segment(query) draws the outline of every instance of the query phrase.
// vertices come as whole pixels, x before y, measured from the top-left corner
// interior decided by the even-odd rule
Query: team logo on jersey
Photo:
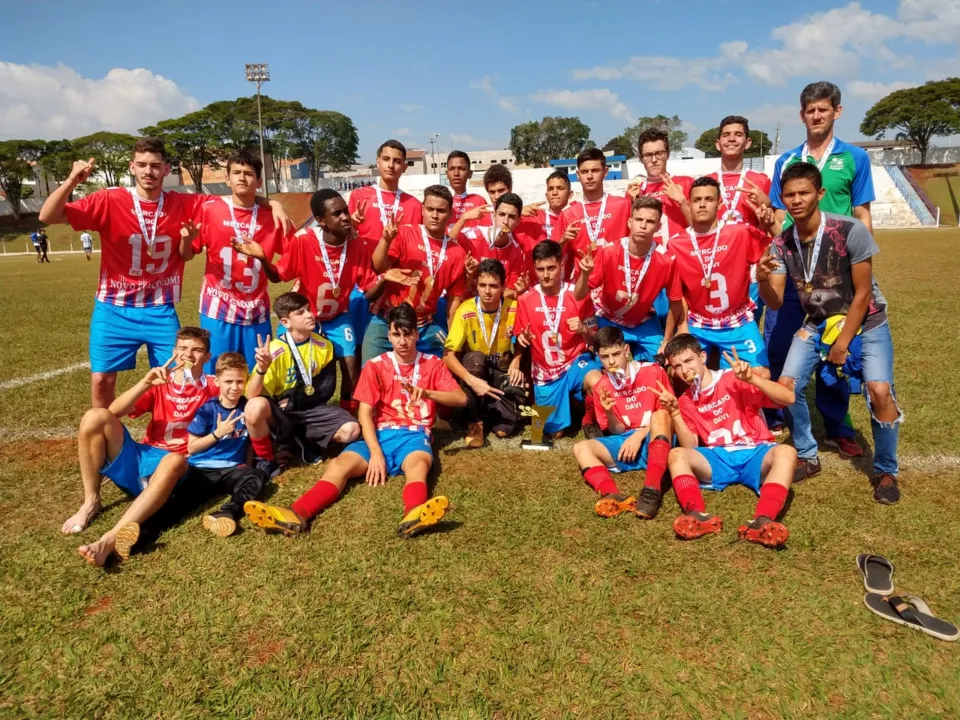
[[[842,157],[833,156],[830,160],[827,168],[833,171],[843,170],[845,165]]]

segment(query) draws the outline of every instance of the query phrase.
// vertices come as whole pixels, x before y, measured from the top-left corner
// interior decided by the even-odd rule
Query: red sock
[[[681,475],[674,478],[672,483],[679,505],[684,512],[696,511],[699,512],[705,512],[705,506],[702,494],[700,490],[699,483],[693,475]]]
[[[305,519],[310,519],[335,502],[340,494],[339,489],[331,483],[321,479],[311,488],[293,503],[292,508],[295,513]]]
[[[659,437],[650,442],[648,446],[647,463],[645,483],[645,487],[651,487],[661,492],[662,479],[667,467],[667,460],[670,449],[670,445],[668,441]]]
[[[596,424],[597,422],[592,391],[587,393],[585,400],[585,411],[582,422],[582,426],[586,426],[592,424]]]
[[[761,485],[759,500],[755,511],[754,518],[765,516],[775,521],[782,510],[788,495],[788,488],[778,484],[768,482]]]
[[[605,466],[597,466],[582,471],[586,482],[596,491],[602,495],[619,493],[618,488],[609,471]]]
[[[427,485],[423,482],[413,482],[405,484],[402,493],[404,508],[404,512],[407,513],[426,502],[428,498]]]
[[[255,452],[256,456],[266,460],[275,460],[274,450],[272,440],[269,434],[259,438],[255,438],[251,436],[250,440]]]

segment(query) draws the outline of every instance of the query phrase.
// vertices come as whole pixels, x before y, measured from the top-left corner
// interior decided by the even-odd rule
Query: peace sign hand
[[[273,357],[269,347],[271,340],[269,333],[263,341],[258,333],[257,336],[257,347],[255,351],[255,360],[257,369],[263,374],[269,369],[273,361]]]
[[[527,348],[531,346],[535,341],[535,337],[530,325],[527,326],[517,337],[517,341],[522,347]]]
[[[616,397],[605,387],[599,387],[595,398],[600,401],[601,406],[606,412],[614,409],[616,405]]]
[[[479,261],[473,257],[471,253],[468,253],[465,260],[465,268],[466,274],[470,277],[474,276],[479,265]]]
[[[529,287],[529,277],[527,271],[519,274],[517,279],[514,285],[514,289],[518,297],[526,291]]]
[[[757,265],[756,279],[758,283],[766,282],[773,273],[780,267],[780,263],[772,253],[772,246],[761,259]]]
[[[215,435],[221,439],[230,435],[234,432],[236,424],[245,417],[236,408],[230,412],[225,421],[223,420],[221,414],[217,413],[217,424],[214,431]]]
[[[771,206],[771,201],[768,195],[757,185],[752,181],[745,177],[744,181],[747,186],[738,186],[733,190],[745,193],[749,202],[755,206]]]
[[[722,353],[723,358],[730,366],[736,377],[740,380],[746,382],[750,382],[753,376],[752,369],[749,363],[740,359],[737,353],[736,347],[732,347],[732,356],[726,352]]]
[[[163,385],[167,383],[169,378],[169,374],[181,368],[183,365],[177,365],[172,368],[169,367],[177,358],[175,353],[164,365],[150,369],[143,378],[143,382],[149,387],[155,387]]]
[[[578,253],[580,258],[579,265],[581,272],[589,276],[595,266],[594,253],[596,249],[596,245],[592,243],[585,249],[587,250]]]
[[[424,389],[421,387],[412,385],[408,380],[401,380],[401,386],[408,395],[409,399],[407,403],[407,408],[418,406],[423,399],[424,395]]]
[[[383,230],[383,239],[390,243],[397,237],[399,230],[399,226],[403,216],[403,209],[401,208],[388,222],[388,223]]]
[[[560,241],[561,245],[565,244],[574,240],[579,233],[579,227],[582,222],[582,219],[576,219],[568,225]]]
[[[467,221],[472,221],[480,219],[481,217],[492,209],[492,205],[488,203],[471,209],[461,215],[460,220]]]
[[[540,208],[547,204],[546,201],[540,201],[527,205],[523,206],[521,216],[527,217],[531,217],[536,215],[539,208]]]
[[[686,199],[683,188],[673,181],[671,176],[664,172],[661,177],[662,179],[665,194],[670,198],[679,204],[682,204]]]
[[[191,218],[185,222],[181,223],[180,233],[181,239],[191,243],[200,233],[200,230],[202,223],[195,223]]]
[[[679,405],[677,397],[658,380],[657,384],[659,392],[659,401],[662,408],[668,411],[668,413],[672,416],[679,412]]]
[[[351,221],[354,226],[358,226],[363,223],[365,216],[365,212],[367,205],[367,201],[364,200],[359,201],[356,209],[351,216]]]

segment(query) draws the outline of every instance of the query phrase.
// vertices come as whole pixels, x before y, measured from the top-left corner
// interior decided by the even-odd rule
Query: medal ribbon
[[[609,372],[608,376],[615,390],[620,391],[628,383],[632,385],[640,368],[640,364],[632,359],[626,371],[623,375],[623,379],[621,381],[619,372]]]
[[[818,169],[822,172],[835,146],[836,140],[835,138],[831,138],[831,140],[817,164]],[[802,149],[801,160],[805,163],[809,155],[808,144],[805,142]]]
[[[800,243],[799,232],[796,225],[794,225],[793,232],[794,239],[797,247],[797,260],[804,277],[804,280],[807,285],[811,285],[819,256],[825,227],[826,218],[825,214],[821,213],[821,218],[811,255],[809,269],[803,259],[803,250]]]
[[[725,223],[722,220],[717,227],[710,260],[708,265],[704,263],[696,232],[692,228],[688,228],[687,232],[690,237],[694,252],[700,263],[704,273],[704,282],[708,281],[712,276],[712,272],[716,262],[717,250],[719,243],[720,235]]]
[[[591,219],[587,212],[586,205],[582,200],[580,201],[583,212],[583,216],[589,239],[591,244],[595,244],[600,234],[605,213],[605,210],[608,194],[605,192],[600,202],[599,213],[596,218]]]
[[[623,250],[623,259],[624,265],[625,285],[628,297],[633,296],[632,270],[630,260],[631,256],[628,250],[629,238],[622,238],[621,243]],[[651,245],[647,252],[637,280],[636,287],[639,288],[649,268],[651,262],[655,244],[651,241]]]
[[[292,333],[288,331],[284,336],[286,342],[292,354],[299,374],[304,381],[305,386],[312,386],[312,380],[315,367],[315,359],[310,344],[311,340],[308,336],[307,344],[310,360],[309,374],[299,351],[297,344],[292,338]]]
[[[245,236],[241,233],[239,224],[235,215],[235,209],[231,199],[225,197],[224,201],[228,206],[231,218],[231,222],[234,230],[237,243],[242,245],[246,241]],[[251,240],[255,235],[257,224],[257,220],[259,205],[255,203],[251,211],[251,216],[249,228],[250,232],[249,237]]]
[[[418,351],[413,363],[414,367],[412,375],[410,379],[410,383],[413,387],[417,387],[420,377],[420,365],[421,353]],[[387,353],[393,365],[396,375],[402,378],[402,376],[395,352],[392,351]],[[406,399],[406,407],[409,407],[412,401],[412,394],[405,390],[401,383],[400,387],[401,393]]]
[[[437,257],[436,266],[434,266],[434,258],[430,243],[430,238],[425,228],[421,225],[421,231],[424,244],[428,273],[429,277],[434,277],[439,270],[446,258],[446,251],[449,240],[449,238],[445,235],[441,245],[441,249]]]
[[[141,205],[141,202],[135,188],[131,188],[130,191],[135,211],[142,233],[143,239],[149,249],[152,249],[155,243],[156,235],[163,208],[165,195],[162,191],[157,203],[157,207],[152,228],[152,232],[148,232],[147,226]]]
[[[568,283],[562,283],[559,292],[555,316],[547,304],[546,297],[543,292],[542,287],[538,284],[536,289],[540,297],[547,326],[553,337],[559,337],[559,331],[563,306],[564,295],[568,287]]]
[[[337,274],[335,274],[333,268],[325,243],[322,236],[324,231],[314,226],[313,231],[317,238],[321,251],[322,258],[327,275],[332,282],[335,288],[339,288],[343,270],[346,263],[346,254],[348,249],[349,237],[343,242]]]
[[[545,218],[544,225],[546,232],[546,237],[548,240],[552,238],[552,233],[553,223],[551,222],[552,218],[560,216],[554,216],[549,209],[545,211]]]
[[[724,214],[724,218],[732,218],[736,222],[742,221],[743,217],[738,208],[743,187],[746,177],[747,169],[742,169],[735,187],[737,188],[731,203],[730,198],[730,192],[723,179],[724,174],[722,168],[718,173],[720,186],[722,191],[724,203],[727,209]]]
[[[481,306],[480,298],[476,298],[477,311],[480,329],[485,343],[489,351],[492,353],[496,352],[493,345],[496,341],[498,331],[501,319],[501,314],[504,303],[502,297],[498,307],[491,330],[490,337],[487,334],[485,318],[485,314]]]
[[[383,192],[378,184],[374,186],[377,197],[378,205],[382,226],[385,227],[388,225],[390,219],[395,218],[400,208],[400,202],[401,192],[398,188],[396,192],[394,202],[391,211],[391,217],[388,219],[385,207]]]

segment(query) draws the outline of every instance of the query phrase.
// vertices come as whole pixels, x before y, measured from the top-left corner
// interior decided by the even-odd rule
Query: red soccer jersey
[[[697,435],[701,446],[706,447],[746,446],[774,442],[774,438],[767,426],[761,408],[780,408],[755,386],[737,379],[731,369],[717,371],[709,371],[712,375],[710,384],[697,392],[695,385],[688,388],[680,397],[678,402],[681,415],[688,428]]]
[[[237,232],[250,237],[262,246],[269,260],[283,248],[283,231],[275,222],[272,211],[268,208],[256,208],[256,231],[250,230],[254,210],[232,206],[230,197],[211,198],[201,206],[196,219],[202,232],[193,242],[194,253],[206,249],[205,273],[200,295],[200,313],[232,324],[249,325],[269,321],[270,301],[268,293],[268,282],[259,260],[241,254],[232,249],[231,242],[236,239]]]
[[[523,250],[513,236],[504,246],[499,247],[491,243],[490,239],[493,234],[493,226],[481,227],[464,228],[458,238],[458,242],[464,250],[472,255],[478,262],[488,258],[499,260],[504,266],[506,273],[505,288],[512,288],[521,274],[526,270],[532,275],[533,270],[527,261],[527,257]]]
[[[473,193],[464,192],[463,195],[454,194],[451,216],[447,227],[452,227],[460,218],[466,212],[474,208],[487,204],[487,199],[480,195]]]
[[[630,217],[631,201],[623,197],[605,194],[605,200],[585,203],[580,201],[574,202],[563,211],[558,222],[553,227],[551,239],[560,242],[568,226],[576,220],[580,220],[578,233],[573,242],[573,252],[583,251],[591,242],[591,234],[588,226],[595,227],[602,208],[604,214],[599,227],[595,230],[596,243],[598,247],[616,242],[621,238],[628,234],[628,221]]]
[[[679,204],[664,193],[662,180],[652,181],[644,180],[641,185],[640,195],[658,198],[662,202],[665,214],[674,222],[684,229],[688,226],[686,218]],[[671,176],[673,181],[683,189],[685,197],[689,200],[692,186],[694,179],[686,176]]]
[[[436,402],[424,398],[416,406],[409,404],[409,399],[401,385],[401,379],[422,388],[441,391],[455,391],[460,387],[440,357],[418,353],[415,362],[405,364],[398,362],[394,365],[395,356],[392,351],[371,359],[363,368],[353,395],[353,399],[371,406],[374,411],[374,421],[378,429],[422,429],[429,433],[434,423],[436,415]],[[415,374],[419,376],[414,383]]]
[[[339,246],[322,243],[320,228],[305,228],[296,233],[287,246],[277,266],[277,270],[282,281],[298,280],[298,291],[310,299],[313,312],[319,322],[330,320],[348,310],[350,293],[356,285],[365,291],[375,283],[377,278],[372,269],[371,259],[365,244],[356,237]],[[323,250],[325,248],[333,275],[329,272],[324,261]]]
[[[171,377],[166,384],[152,387],[137,400],[129,416],[135,418],[148,412],[152,415],[147,426],[143,442],[149,445],[187,456],[188,426],[199,408],[208,400],[220,396],[215,376],[209,375],[192,382],[188,382],[181,388],[180,383]]]
[[[683,295],[689,306],[688,323],[696,327],[722,328],[738,326],[752,321],[754,306],[749,296],[750,267],[762,257],[767,239],[762,232],[746,224],[723,225],[718,241],[716,229],[700,235],[690,231],[678,234],[671,239],[669,249],[676,256],[678,273],[683,287]],[[715,242],[717,244],[716,258],[710,265]],[[709,270],[709,288],[704,284]],[[696,237],[696,247],[691,239]]]
[[[465,252],[456,242],[448,239],[445,252],[443,248],[443,242],[430,237],[422,226],[415,227],[403,226],[391,244],[388,255],[394,267],[419,271],[421,275],[417,285],[413,286],[386,283],[381,306],[388,308],[407,302],[416,309],[418,321],[422,323],[428,321],[436,311],[437,303],[445,289],[449,298],[461,296],[466,292],[465,263]],[[433,268],[432,278],[426,252],[429,245]]]
[[[574,297],[574,285],[565,282],[561,288],[562,299],[559,322],[556,315],[561,296],[542,296],[538,285],[520,296],[513,332],[514,336],[520,335],[529,326],[534,336],[531,346],[532,360],[532,375],[534,382],[545,384],[562,376],[579,355],[587,350],[583,334],[571,330],[568,326],[568,321],[576,317],[583,321],[590,321],[594,316],[594,309],[589,297],[577,302]]]
[[[520,221],[514,231],[514,236],[529,258],[532,254],[534,247],[539,243],[545,240],[552,239],[553,227],[559,222],[560,214],[555,214],[548,210],[538,209],[534,216],[521,217]]]
[[[395,208],[402,209],[403,213],[399,224],[416,226],[422,224],[422,205],[414,196],[399,190],[395,193],[375,186],[367,186],[351,192],[348,203],[349,213],[353,214],[361,201],[366,200],[364,220],[357,229],[358,236],[363,239],[371,257],[382,236],[385,222],[389,222]],[[379,197],[383,199],[382,208]],[[379,188],[381,195],[376,194]]]
[[[624,261],[624,249],[628,246],[629,238],[623,238],[620,242],[602,247],[596,255],[594,268],[589,281],[592,299],[598,315],[626,327],[637,327],[652,315],[653,303],[661,290],[666,289],[669,300],[681,300],[682,289],[677,272],[675,259],[662,245],[652,244],[648,265],[646,256],[636,257],[628,252],[627,257],[630,270],[630,293],[627,288],[627,266]]]
[[[146,240],[137,215],[131,189],[110,187],[65,205],[66,217],[75,230],[89,229],[99,232],[101,239],[101,264],[97,300],[120,306],[146,307],[173,304],[180,301],[184,263],[179,251],[181,224],[195,217],[199,206],[213,196],[184,194],[171,191],[162,193],[163,205],[152,248],[146,243],[154,234],[154,224],[159,203],[139,199],[147,234]]]
[[[603,430],[607,430],[609,426],[607,415],[600,401],[600,390],[605,390],[617,400],[613,412],[618,421],[631,431],[650,425],[652,413],[660,408],[658,382],[669,389],[670,385],[668,376],[660,365],[653,363],[642,363],[633,361],[628,368],[625,375],[613,377],[605,370],[602,377],[594,386],[593,391],[598,423]]]
[[[735,213],[727,219],[727,223],[743,222],[761,230],[757,216],[747,203],[747,193],[736,191],[736,187],[750,187],[746,184],[747,180],[751,181],[769,196],[771,185],[771,180],[766,174],[745,169],[742,173],[723,173],[722,180],[718,178],[719,172],[710,173],[707,177],[711,177],[721,183],[721,201],[718,211],[718,219],[722,219],[727,212],[732,209]]]

